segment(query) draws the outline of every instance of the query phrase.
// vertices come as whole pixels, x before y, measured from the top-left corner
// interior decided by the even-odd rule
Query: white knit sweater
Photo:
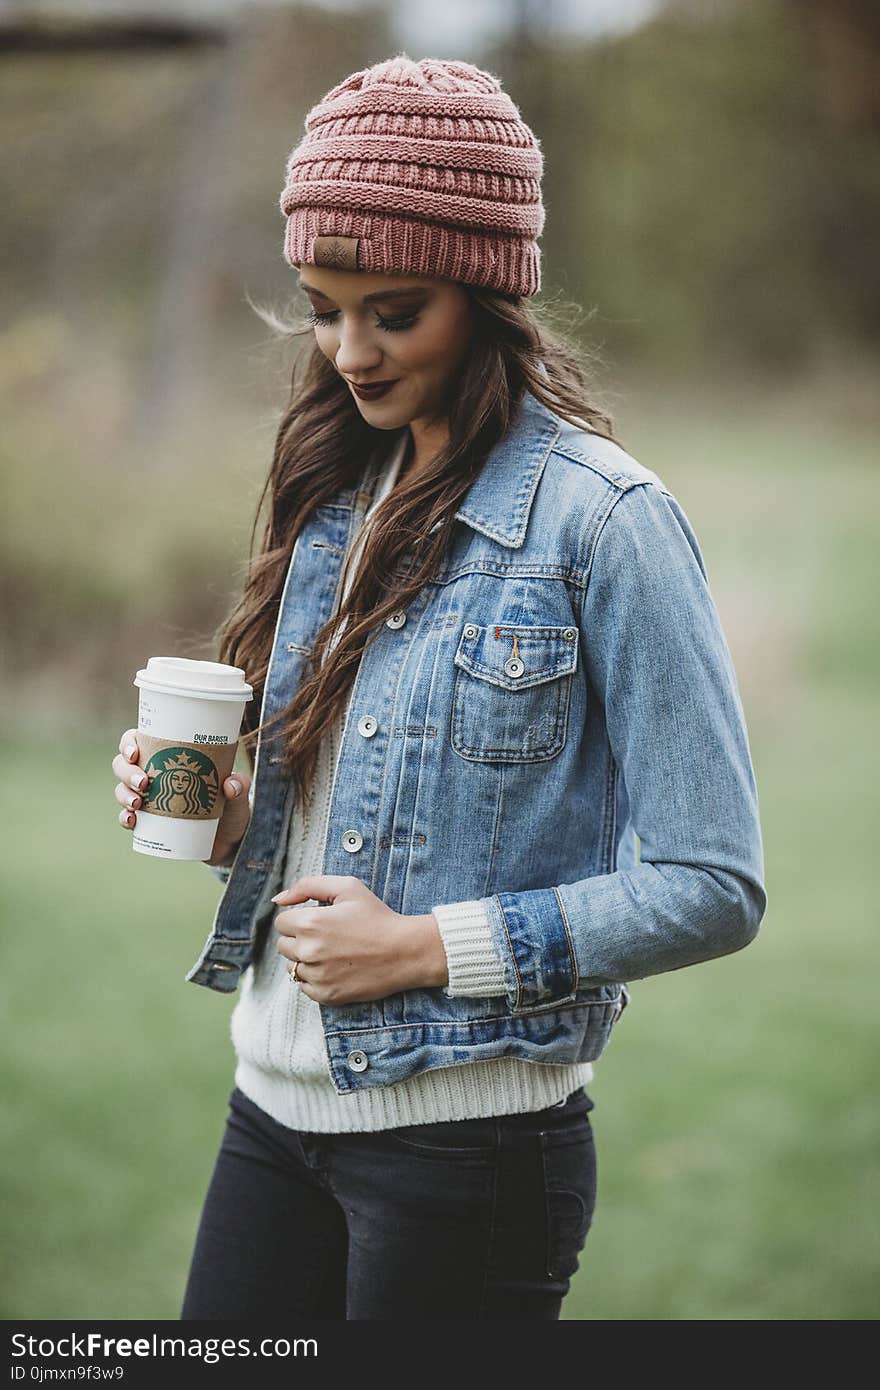
[[[340,1096],[332,1083],[319,1006],[289,976],[286,959],[277,951],[277,935],[271,925],[262,957],[243,972],[238,1000],[230,1019],[230,1030],[237,1057],[235,1084],[255,1103],[286,1127],[316,1132],[371,1131],[403,1125],[536,1110],[555,1103],[593,1080],[592,1064],[541,1064],[508,1057],[432,1069],[390,1086],[364,1088]],[[447,957],[449,980],[444,992],[449,996],[504,995],[504,967],[493,944],[488,918],[476,901],[433,906]],[[305,875],[321,873],[334,779],[351,702],[351,691],[347,704],[321,742],[315,776],[304,801],[294,800],[287,849],[280,880],[270,887],[273,894]],[[405,433],[381,470],[364,524],[353,543],[355,565],[363,548],[367,521],[396,480],[408,441]]]

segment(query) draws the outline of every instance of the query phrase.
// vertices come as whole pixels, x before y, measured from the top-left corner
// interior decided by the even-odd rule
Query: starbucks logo
[[[185,817],[202,816],[213,809],[219,790],[217,770],[212,760],[197,750],[167,745],[152,755],[144,768],[150,780],[144,794],[143,809],[161,811],[174,816]]]

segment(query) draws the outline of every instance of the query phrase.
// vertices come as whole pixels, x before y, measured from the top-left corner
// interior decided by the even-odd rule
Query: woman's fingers
[[[142,805],[142,797],[139,793],[143,791],[148,781],[146,774],[136,765],[139,754],[136,729],[128,729],[122,735],[119,742],[119,751],[112,760],[111,767],[118,780],[114,793],[117,801],[125,808],[118,815],[119,823],[125,828],[131,828],[137,823],[134,811]]]
[[[122,805],[129,809],[138,810],[142,803],[142,797],[128,786],[121,783],[117,783],[114,792],[116,800]]]
[[[113,759],[111,765],[113,771],[119,780],[128,788],[135,791],[142,791],[146,785],[148,779],[145,772],[127,759],[123,753],[118,753]]]

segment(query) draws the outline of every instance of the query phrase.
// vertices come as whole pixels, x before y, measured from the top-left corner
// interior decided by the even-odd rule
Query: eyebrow
[[[375,292],[364,296],[363,303],[370,303],[381,300],[409,298],[416,296],[426,296],[431,292],[426,288],[417,286],[407,288],[395,289]],[[298,283],[301,289],[331,302],[330,297],[315,287],[300,279]]]

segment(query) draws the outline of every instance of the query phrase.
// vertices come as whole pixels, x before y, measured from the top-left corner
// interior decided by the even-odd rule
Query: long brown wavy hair
[[[448,394],[448,443],[416,477],[402,469],[391,491],[374,512],[358,570],[344,605],[317,632],[301,682],[293,699],[270,720],[258,723],[280,601],[294,544],[310,514],[344,488],[357,488],[370,453],[399,443],[402,431],[378,431],[365,422],[342,376],[315,343],[294,357],[288,401],[278,427],[270,471],[260,495],[251,535],[249,560],[242,596],[215,634],[220,661],[244,668],[255,691],[242,724],[241,743],[254,770],[256,738],[280,722],[284,727],[280,756],[300,796],[314,774],[320,739],[342,708],[365,649],[388,615],[407,606],[439,567],[451,538],[458,506],[494,446],[506,435],[526,388],[560,416],[617,443],[611,416],[588,400],[592,370],[600,355],[549,323],[549,305],[540,309],[529,299],[466,284],[474,306],[474,329],[468,353]],[[276,332],[294,338],[313,329],[310,317],[289,321],[251,305]],[[257,554],[253,552],[260,514],[268,495],[270,507]],[[348,559],[341,580],[347,582]]]

